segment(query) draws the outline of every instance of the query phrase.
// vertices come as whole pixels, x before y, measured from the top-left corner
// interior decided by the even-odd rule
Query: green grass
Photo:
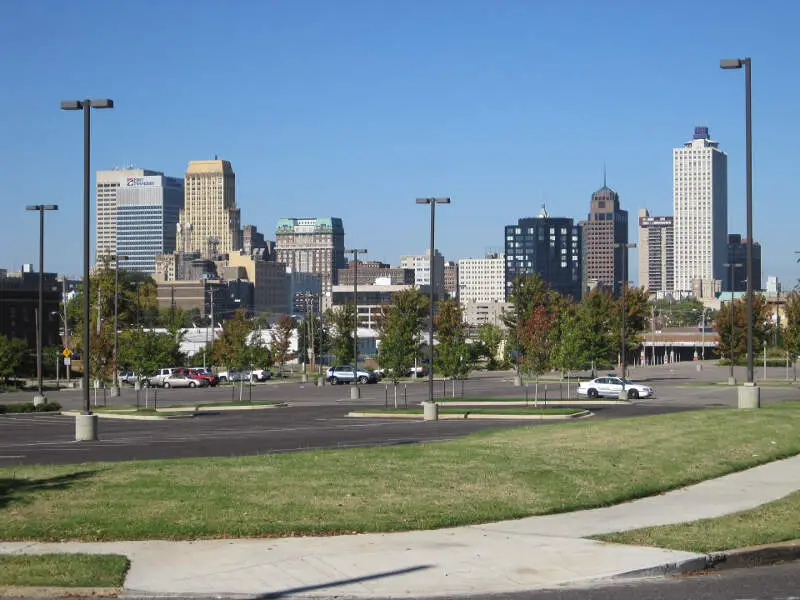
[[[287,453],[258,456],[60,465],[13,466],[0,469],[0,540],[116,540],[286,536],[425,529],[501,520],[608,505],[650,495],[800,453],[800,403],[781,403],[753,411],[719,409],[605,421],[581,420],[544,427],[527,426],[480,433],[451,441],[387,447]]]
[[[717,518],[701,520],[683,524],[644,528],[625,532],[595,536],[594,539],[629,544],[667,548],[704,553],[800,539],[800,492],[796,492],[784,498],[757,508]]]
[[[70,587],[121,587],[130,564],[127,557],[119,555],[96,555],[82,554],[4,555],[0,554],[0,586]]]
[[[5,404],[0,404],[0,414],[26,413],[47,412],[57,412],[61,410],[61,405],[56,402],[49,402],[36,406],[31,402],[21,402],[23,403]]]
[[[495,407],[455,408],[439,408],[439,414],[476,414],[509,415],[571,415],[583,412],[583,409],[569,408],[541,408],[518,406],[505,407],[500,406]],[[420,407],[410,408],[371,409],[359,410],[360,413],[389,414],[417,414],[422,416],[424,410]]]

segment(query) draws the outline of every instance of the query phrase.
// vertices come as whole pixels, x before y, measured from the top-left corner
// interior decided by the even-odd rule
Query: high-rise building
[[[447,295],[452,299],[457,300],[459,295],[458,282],[458,263],[455,261],[445,261],[444,266],[444,288]]]
[[[731,283],[731,269],[726,267],[722,278],[724,282],[723,291],[735,292],[746,291],[747,283],[746,259],[747,253],[747,238],[737,234],[728,234],[727,241],[726,264],[742,264],[740,268],[734,268],[733,281]],[[753,290],[761,290],[762,265],[761,252],[761,245],[757,242],[753,242],[752,255]]]
[[[400,257],[400,268],[414,269],[415,279],[415,284],[420,287],[431,285],[430,270],[430,249],[423,254],[413,255],[405,255]],[[435,250],[433,256],[435,270],[434,295],[438,298],[445,298],[445,276],[444,269],[445,263],[443,255],[437,250]]]
[[[180,214],[177,241],[177,250],[181,252],[199,252],[203,257],[210,258],[242,250],[242,233],[240,227],[240,210],[236,207],[235,186],[235,174],[228,160],[214,160],[190,161],[185,176],[185,196],[184,207]]]
[[[692,291],[694,280],[725,280],[724,264],[727,256],[727,155],[719,149],[719,143],[710,139],[708,127],[695,127],[693,138],[681,147],[673,149],[674,262],[675,292]]]
[[[263,233],[258,232],[257,227],[253,225],[246,225],[243,229],[243,250],[246,255],[263,254],[267,247],[266,241]]]
[[[102,170],[96,172],[95,237],[95,262],[99,263],[102,257],[117,254],[117,199],[119,189],[128,187],[129,183],[134,182],[139,178],[163,175],[163,173],[151,170],[130,168],[126,169]]]
[[[330,307],[330,294],[333,285],[337,283],[337,270],[345,267],[344,242],[344,230],[341,218],[333,217],[323,218],[280,218],[277,223],[275,253],[277,262],[283,263],[294,273],[316,273],[321,277],[321,307],[323,311]]]
[[[672,216],[651,216],[647,209],[640,209],[639,214],[638,247],[638,281],[640,286],[645,286],[651,293],[662,294],[674,291],[674,233]]]
[[[543,206],[538,217],[519,219],[517,225],[505,226],[505,295],[508,300],[513,282],[517,277],[537,273],[551,289],[565,296],[571,296],[576,300],[581,298],[582,286],[582,262],[581,227],[570,218],[551,218]]]
[[[486,303],[491,302],[503,302],[505,298],[505,257],[501,254],[490,254],[483,258],[475,258],[459,259],[458,264],[458,273],[459,279],[458,286],[460,303],[465,304],[472,302]]]
[[[583,231],[583,258],[585,267],[583,275],[588,286],[593,287],[599,286],[612,290],[615,295],[619,295],[623,278],[629,279],[632,274],[628,268],[628,249],[622,246],[628,243],[628,211],[620,209],[619,194],[605,184],[591,195],[589,218],[581,223]]]
[[[388,263],[384,263],[379,261],[357,261],[357,269],[354,268],[356,261],[350,260],[346,268],[338,270],[338,275],[337,284],[344,286],[353,286],[356,270],[358,278],[358,285],[374,284],[377,279],[388,279],[389,283],[395,285],[413,285],[415,282],[414,270],[398,267],[391,267]]]
[[[124,184],[117,189],[116,206],[116,253],[121,256],[127,256],[127,261],[121,266],[127,270],[149,273],[156,273],[156,255],[174,252],[176,245],[176,230],[180,210],[184,203],[183,179],[151,174],[151,176],[127,177]]]

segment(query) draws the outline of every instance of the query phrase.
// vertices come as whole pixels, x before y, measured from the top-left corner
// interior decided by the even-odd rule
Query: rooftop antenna
[[[606,166],[606,162],[604,159],[603,164],[603,187],[607,187],[607,177]]]

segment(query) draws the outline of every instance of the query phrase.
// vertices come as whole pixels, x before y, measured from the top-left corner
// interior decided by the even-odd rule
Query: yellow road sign
[[[72,353],[71,352],[69,348],[64,348],[63,352],[62,353],[63,357],[68,358],[70,357]]]

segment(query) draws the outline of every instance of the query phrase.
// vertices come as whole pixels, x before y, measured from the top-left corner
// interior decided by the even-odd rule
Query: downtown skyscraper
[[[727,256],[727,155],[719,149],[718,142],[710,140],[708,127],[695,127],[693,138],[681,147],[673,149],[674,270],[674,289],[678,294],[693,291],[693,281],[699,280],[704,287],[714,280],[726,280],[724,266]]]
[[[235,174],[228,160],[213,160],[191,161],[185,174],[184,207],[180,214],[176,248],[180,252],[198,252],[202,257],[207,258],[239,251],[242,247],[242,233],[240,223],[240,212],[236,205],[235,182]]]
[[[603,186],[592,194],[588,219],[582,222],[583,239],[584,279],[588,288],[600,287],[612,290],[615,296],[619,295],[623,278],[630,279],[631,272],[628,268],[628,249],[623,246],[628,243],[628,212],[620,208],[619,194],[608,186],[604,180]]]

